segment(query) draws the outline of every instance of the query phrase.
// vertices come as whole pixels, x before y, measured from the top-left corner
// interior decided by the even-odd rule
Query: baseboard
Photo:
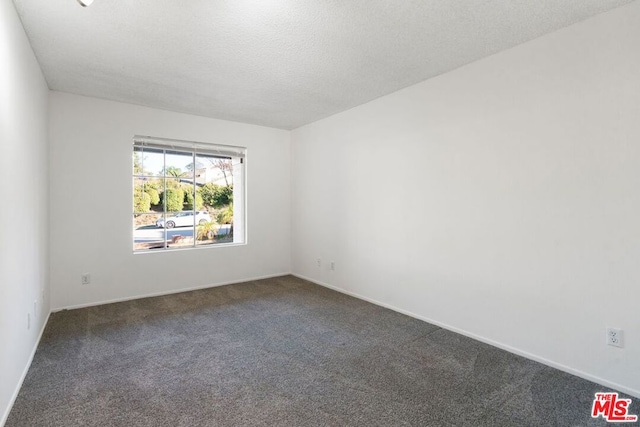
[[[28,372],[30,368],[34,357],[45,329],[48,323],[51,313],[49,312],[42,326],[27,363],[17,384],[14,392],[4,413],[0,419],[0,427],[3,427],[5,424],[11,411]]]
[[[92,302],[74,305],[53,308],[51,312],[56,312],[64,310],[69,310],[89,307],[133,300],[145,298],[161,296],[174,294],[216,287],[223,286],[251,281],[260,280],[283,276],[292,274],[290,272],[279,273],[267,275],[223,282],[187,288],[159,292],[106,300]]]
[[[533,354],[464,330],[411,312],[367,297],[299,274],[291,273],[294,276],[313,283],[336,291],[406,315],[440,327],[445,329],[490,345],[537,362],[595,383],[618,391],[640,399],[640,390],[633,389],[607,380],[561,364],[537,355]]]

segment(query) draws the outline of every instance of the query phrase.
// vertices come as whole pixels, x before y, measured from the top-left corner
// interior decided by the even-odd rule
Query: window
[[[244,170],[246,149],[241,147],[208,144],[148,137],[136,136],[133,143],[133,248],[135,252],[169,249],[188,248],[245,242],[244,205]]]

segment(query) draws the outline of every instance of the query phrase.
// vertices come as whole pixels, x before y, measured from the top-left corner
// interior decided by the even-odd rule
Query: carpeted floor
[[[203,290],[55,313],[50,320],[6,426],[338,426],[591,426],[608,424],[589,416],[594,393],[606,390],[600,386],[437,327],[290,276]],[[630,413],[640,413],[636,398]]]

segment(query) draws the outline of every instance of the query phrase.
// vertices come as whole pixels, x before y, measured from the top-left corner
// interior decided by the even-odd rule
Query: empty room
[[[291,0],[0,0],[0,422],[0,426],[575,426],[640,425],[640,3],[632,0],[295,1]]]

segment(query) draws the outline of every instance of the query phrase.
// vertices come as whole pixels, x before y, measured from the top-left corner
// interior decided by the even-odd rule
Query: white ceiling
[[[633,0],[179,0],[96,0],[90,8],[81,8],[76,0],[14,0],[37,57],[51,89],[199,115],[289,129],[309,123],[355,106],[626,3]]]

